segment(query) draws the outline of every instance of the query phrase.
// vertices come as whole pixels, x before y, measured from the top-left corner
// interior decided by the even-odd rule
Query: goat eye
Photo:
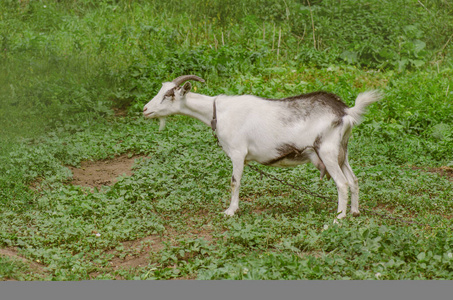
[[[165,93],[164,97],[174,97],[175,95],[175,91],[174,89],[170,89],[172,90],[169,90]]]

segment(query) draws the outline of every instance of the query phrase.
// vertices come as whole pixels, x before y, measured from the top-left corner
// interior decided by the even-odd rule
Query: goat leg
[[[231,200],[229,208],[223,213],[228,216],[233,216],[235,212],[239,209],[239,196],[240,184],[243,172],[244,166],[244,156],[240,156],[236,157],[232,157],[233,169],[233,174],[231,180],[231,190],[232,188],[231,196]]]

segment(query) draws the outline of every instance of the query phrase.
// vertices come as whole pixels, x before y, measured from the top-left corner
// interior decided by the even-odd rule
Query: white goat
[[[321,171],[321,180],[324,175],[332,177],[338,189],[338,219],[345,218],[348,198],[348,187],[351,191],[351,212],[353,216],[359,215],[359,194],[358,181],[348,162],[347,145],[353,126],[359,124],[367,106],[381,98],[380,92],[370,91],[359,94],[354,107],[350,108],[336,95],[326,92],[316,92],[283,99],[266,99],[250,95],[233,96],[219,95],[213,97],[190,92],[191,88],[190,80],[205,81],[196,75],[185,75],[163,84],[161,90],[143,109],[144,117],[161,119],[161,129],[164,116],[176,114],[191,116],[210,126],[216,132],[220,145],[233,162],[233,174],[231,179],[232,195],[230,206],[224,213],[232,217],[239,207],[239,189],[244,165],[253,160],[266,166],[288,167],[311,162]]]

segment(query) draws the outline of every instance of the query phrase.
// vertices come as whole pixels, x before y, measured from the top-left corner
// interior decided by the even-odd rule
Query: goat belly
[[[286,144],[288,145],[283,145],[277,148],[278,155],[275,158],[262,163],[266,165],[278,167],[291,167],[310,162],[310,155],[314,150],[310,147],[306,147],[302,149],[298,149],[292,145]]]

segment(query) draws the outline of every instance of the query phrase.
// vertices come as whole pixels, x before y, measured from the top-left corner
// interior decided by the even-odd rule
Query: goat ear
[[[181,95],[183,96],[187,94],[191,89],[191,87],[192,87],[190,82],[186,82],[183,86],[181,90]]]

